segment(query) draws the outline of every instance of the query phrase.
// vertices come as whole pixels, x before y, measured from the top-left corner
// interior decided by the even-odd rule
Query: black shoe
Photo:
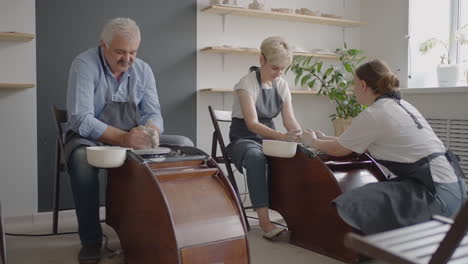
[[[78,256],[78,260],[80,264],[93,264],[98,263],[101,258],[101,245],[99,244],[86,244],[84,245],[83,245],[80,251]]]

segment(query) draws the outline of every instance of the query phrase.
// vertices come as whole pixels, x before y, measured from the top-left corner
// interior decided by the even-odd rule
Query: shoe
[[[99,262],[101,258],[101,244],[84,244],[86,245],[82,245],[82,247],[80,251],[78,256],[78,260],[80,264],[94,264]]]
[[[275,228],[275,229],[267,233],[264,233],[263,236],[264,238],[269,240],[272,241],[278,241],[284,237],[288,234],[288,231],[286,229],[282,228]]]

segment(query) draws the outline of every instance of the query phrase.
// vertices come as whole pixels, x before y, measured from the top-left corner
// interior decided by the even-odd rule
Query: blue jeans
[[[436,192],[436,197],[442,205],[444,211],[439,213],[440,214],[447,217],[453,217],[463,205],[463,203],[466,198],[466,186],[464,180],[459,180],[459,182],[449,183],[439,183],[435,182]]]
[[[78,222],[78,232],[82,245],[87,244],[101,244],[102,240],[102,231],[99,216],[99,181],[98,176],[100,169],[99,169],[88,164],[86,157],[86,146],[82,145],[74,150],[69,157],[68,164],[70,179],[74,200]]]
[[[268,177],[267,179],[267,160],[265,156],[261,150],[256,148],[251,148],[246,151],[244,159],[242,164],[246,171],[246,175],[250,198],[254,208],[260,208],[269,207]]]
[[[86,145],[81,145],[70,154],[68,161],[68,167],[76,211],[78,222],[78,232],[82,245],[89,244],[102,244],[102,231],[100,223],[99,214],[100,201],[99,198],[99,180],[98,176],[101,169],[99,169],[88,164],[86,156]],[[161,135],[160,140],[160,144],[170,144],[188,146],[193,146],[193,142],[187,137],[176,135]]]

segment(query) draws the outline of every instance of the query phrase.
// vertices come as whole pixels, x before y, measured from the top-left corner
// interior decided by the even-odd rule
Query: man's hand
[[[157,148],[159,145],[159,132],[155,129],[151,127],[147,126],[145,126],[145,131],[149,134],[151,138],[151,142],[152,148]]]
[[[146,131],[145,127],[141,126],[139,126],[132,129],[124,135],[124,145],[131,148],[138,149],[147,149],[152,148],[152,139],[151,134]]]
[[[159,129],[155,126],[151,120],[148,120],[145,125],[145,130],[150,134],[152,143],[152,148],[156,148],[158,147],[160,142],[159,139],[160,134]]]

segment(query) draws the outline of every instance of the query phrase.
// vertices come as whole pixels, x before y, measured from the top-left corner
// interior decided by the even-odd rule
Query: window
[[[468,0],[411,0],[409,4],[409,33],[410,37],[408,66],[408,87],[435,87],[447,85],[442,83],[439,83],[437,69],[441,63],[443,56],[445,64],[450,59],[451,64],[461,63],[461,66],[456,66],[459,70],[455,79],[452,74],[449,79],[454,81],[448,86],[466,86],[466,79],[464,75],[463,64],[468,64],[468,44],[461,45],[459,40],[453,38],[460,30],[464,25],[468,25]],[[438,43],[425,54],[420,53],[420,45],[431,38],[435,38]],[[452,37],[453,41],[449,41]]]
[[[460,28],[465,27],[464,29],[468,31],[468,0],[462,0],[460,4]],[[463,45],[459,45],[459,58],[458,62],[464,63],[468,63],[468,43],[467,43]]]

